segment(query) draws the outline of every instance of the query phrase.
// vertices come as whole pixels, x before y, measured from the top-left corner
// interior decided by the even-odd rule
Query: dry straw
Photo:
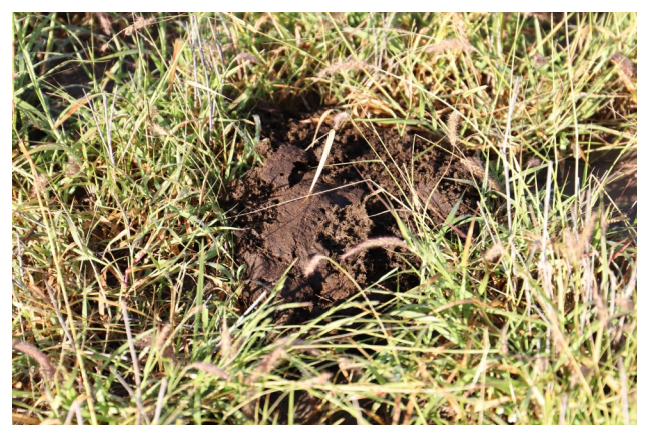
[[[310,196],[314,188],[328,156],[334,141],[336,132],[349,118],[349,113],[343,111],[334,117],[334,126],[330,131],[325,142],[325,145],[315,174],[308,192],[303,202],[302,203],[306,202]],[[314,144],[321,124],[333,110],[329,109],[322,114],[320,118],[311,143],[309,148]]]

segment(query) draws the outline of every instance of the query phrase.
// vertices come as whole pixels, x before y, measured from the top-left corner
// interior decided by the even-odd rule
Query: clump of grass
[[[637,419],[637,225],[606,197],[607,177],[598,180],[585,162],[609,148],[623,153],[637,149],[637,77],[628,68],[637,65],[636,14],[573,14],[559,19],[513,14],[155,14],[52,14],[13,14],[12,221],[12,418],[17,423],[275,423],[279,422],[449,424],[635,423]],[[250,110],[261,100],[310,108],[312,99],[339,107],[354,123],[424,131],[483,157],[470,166],[491,183],[490,173],[504,173],[504,188],[491,194],[504,203],[497,209],[482,188],[477,212],[436,225],[417,207],[397,221],[409,250],[398,249],[398,255],[412,255],[409,268],[420,284],[404,289],[395,273],[302,325],[282,326],[270,322],[274,311],[298,306],[272,304],[280,285],[265,289],[255,303],[243,307],[238,300],[245,269],[231,256],[231,229],[216,198],[228,183],[258,162],[254,149],[262,136]],[[408,198],[413,188],[409,167],[398,182]],[[453,128],[445,116],[455,109],[462,115]],[[312,403],[310,414],[301,414],[299,401]],[[452,235],[458,224],[468,224],[468,233]],[[34,375],[33,357],[45,374]],[[515,77],[523,81],[514,93]]]

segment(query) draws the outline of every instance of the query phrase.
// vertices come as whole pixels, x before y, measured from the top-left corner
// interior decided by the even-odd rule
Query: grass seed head
[[[211,363],[205,362],[195,362],[188,367],[193,368],[218,377],[225,380],[229,379],[229,374],[224,370]]]
[[[346,252],[340,256],[340,259],[345,259],[356,254],[369,249],[377,247],[398,247],[409,248],[406,242],[395,237],[380,237],[367,240],[357,245]]]
[[[461,159],[462,164],[468,169],[473,176],[480,180],[484,180],[486,177],[486,171],[477,157],[465,157]],[[502,191],[502,189],[498,179],[490,172],[488,172],[488,187],[495,191],[500,192]]]
[[[36,196],[38,192],[39,193],[43,193],[46,188],[47,188],[48,184],[48,179],[45,175],[41,174],[37,174],[37,176],[35,177],[33,185],[31,190],[32,196]]]
[[[103,31],[106,35],[110,36],[112,33],[112,29],[111,22],[105,12],[99,12],[95,14],[97,16]]]
[[[248,62],[255,65],[258,65],[259,63],[258,59],[253,55],[249,53],[245,52],[240,52],[235,58],[236,62],[237,61],[243,60],[244,62]]]
[[[157,123],[153,121],[150,125],[150,130],[157,135],[162,136],[168,136],[170,134],[168,130]]]
[[[532,56],[532,57],[534,64],[536,67],[540,67],[546,65],[548,61],[548,58],[539,54],[536,54]]]
[[[321,70],[317,74],[317,78],[324,78],[325,76],[332,75],[337,72],[345,71],[349,70],[353,71],[368,70],[374,69],[374,66],[367,63],[361,60],[353,60],[344,62],[339,62],[332,64],[332,65]]]
[[[506,250],[503,245],[499,241],[491,246],[491,248],[484,252],[483,257],[486,262],[492,263],[496,263],[502,257],[506,254]]]
[[[305,266],[303,273],[305,277],[306,278],[307,278],[312,274],[313,274],[321,260],[326,259],[328,259],[324,256],[320,255],[314,255],[308,262]]]
[[[447,124],[448,134],[448,138],[452,146],[456,147],[458,138],[458,129],[460,122],[461,116],[458,111],[453,111],[448,118]]]
[[[631,79],[634,75],[634,65],[628,57],[623,54],[619,53],[614,53],[610,58],[617,64],[622,72],[627,78]]]
[[[438,43],[429,45],[425,47],[425,53],[442,53],[448,51],[454,51],[469,52],[474,49],[468,40],[462,38],[458,39],[452,38],[448,38]]]
[[[528,160],[526,166],[528,167],[526,168],[536,167],[540,166],[542,164],[542,160],[536,157],[533,157]]]
[[[80,166],[73,157],[69,157],[66,165],[66,169],[65,172],[67,176],[72,177],[76,175],[76,174],[80,172],[81,168]]]
[[[55,366],[51,362],[45,354],[39,350],[36,346],[28,342],[17,339],[12,339],[12,348],[23,353],[36,361],[39,365],[44,376],[49,380],[54,379],[57,373]]]
[[[333,129],[338,130],[339,130],[344,123],[348,120],[350,116],[348,112],[342,112],[340,113],[334,117],[334,124]]]
[[[167,323],[161,325],[157,328],[157,332],[155,341],[154,346],[156,348],[162,348],[166,342],[167,339],[170,334],[171,330],[171,325]]]
[[[138,16],[136,20],[132,25],[128,26],[125,30],[125,36],[129,36],[133,33],[145,27],[154,23],[156,19],[153,17],[146,19],[142,16]]]
[[[308,379],[300,383],[303,388],[311,388],[320,385],[324,384],[330,381],[334,374],[327,372],[322,372],[317,376],[313,378]]]

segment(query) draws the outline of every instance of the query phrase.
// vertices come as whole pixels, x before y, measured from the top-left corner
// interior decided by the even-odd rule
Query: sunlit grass
[[[637,80],[628,66],[637,61],[636,14],[583,14],[562,18],[510,14],[221,14],[108,15],[109,35],[100,14],[13,15],[12,210],[12,413],[15,423],[186,424],[353,423],[466,424],[636,423],[637,358],[636,219],[605,196],[609,177],[595,178],[586,164],[608,149],[623,154],[636,151]],[[465,159],[476,153],[481,171],[472,179],[482,198],[475,214],[450,218],[437,226],[416,203],[407,220],[398,219],[407,249],[399,249],[420,285],[391,292],[374,285],[305,324],[279,326],[271,321],[273,311],[297,307],[272,303],[281,281],[253,306],[242,306],[238,298],[247,273],[232,251],[232,225],[217,200],[230,182],[261,161],[254,151],[262,133],[255,110],[269,103],[305,112],[324,106],[348,113],[354,125],[428,132],[443,139],[433,145]],[[409,173],[396,183],[407,199],[415,195]],[[456,237],[451,227],[464,223],[472,230]],[[381,292],[384,303],[366,297]],[[386,282],[399,282],[392,269]],[[457,126],[447,121],[456,112]],[[47,361],[57,370],[50,376]]]

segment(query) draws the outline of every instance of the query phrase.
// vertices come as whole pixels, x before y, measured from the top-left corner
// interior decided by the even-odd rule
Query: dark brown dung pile
[[[243,229],[235,232],[235,251],[237,259],[248,266],[248,280],[240,298],[245,307],[251,305],[263,291],[271,289],[293,262],[279,296],[286,302],[304,302],[308,307],[280,313],[279,322],[297,322],[314,317],[358,292],[357,288],[347,276],[324,259],[307,278],[303,270],[316,253],[335,259],[364,290],[395,268],[406,271],[416,259],[404,249],[376,247],[342,260],[338,256],[364,241],[384,236],[401,237],[397,217],[410,227],[414,225],[411,212],[425,213],[433,226],[440,226],[458,201],[457,215],[472,214],[478,197],[476,189],[459,180],[471,178],[470,171],[454,153],[445,151],[433,141],[411,132],[401,137],[396,129],[378,128],[359,122],[356,127],[347,125],[337,132],[329,157],[310,198],[305,200],[316,171],[325,140],[321,139],[313,148],[306,150],[314,136],[319,113],[294,118],[275,111],[260,113],[263,139],[256,148],[265,163],[251,170],[245,177],[229,184],[223,201],[234,226]],[[411,273],[400,273],[396,277],[377,283],[376,288],[390,291],[407,290],[418,282]],[[318,138],[328,133],[331,126],[328,119],[319,129]],[[461,233],[460,229],[450,228],[452,233]]]

